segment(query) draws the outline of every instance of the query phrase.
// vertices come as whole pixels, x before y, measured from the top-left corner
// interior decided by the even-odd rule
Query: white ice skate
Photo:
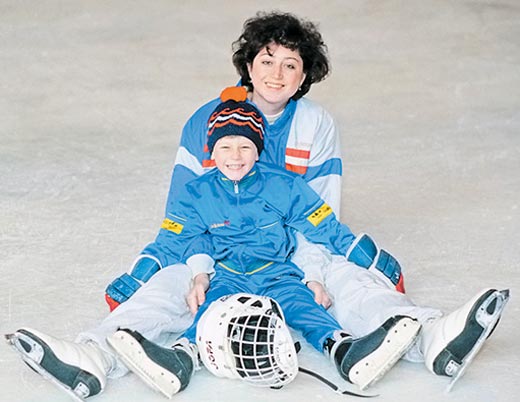
[[[326,347],[341,376],[348,381],[359,386],[363,390],[378,381],[408,350],[414,343],[422,326],[414,319],[404,316],[397,316],[389,319],[373,332],[363,337],[355,339],[349,336]]]
[[[509,298],[509,290],[484,289],[463,306],[448,315],[424,324],[421,339],[421,347],[425,357],[425,363],[429,370],[436,374],[452,377],[447,389],[448,392],[462,375],[497,324],[503,310]]]
[[[14,333],[5,335],[7,340],[21,356],[25,363],[45,378],[66,392],[77,401],[82,401],[86,398],[100,393],[106,385],[106,376],[114,364],[114,358],[103,350],[95,343],[82,344],[61,340],[32,329],[25,328],[18,330]]]
[[[121,329],[106,339],[109,345],[115,350],[118,356],[128,368],[136,374],[149,386],[153,389],[160,392],[168,398],[181,391],[188,385],[196,364],[196,354],[185,338],[171,348],[163,348],[149,341],[136,331]]]

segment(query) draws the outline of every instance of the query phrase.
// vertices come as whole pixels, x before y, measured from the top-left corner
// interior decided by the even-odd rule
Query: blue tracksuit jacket
[[[178,262],[184,262],[193,255],[202,253],[210,255],[216,262],[216,274],[211,283],[206,302],[200,309],[193,325],[185,334],[194,343],[196,322],[210,302],[225,294],[244,292],[266,295],[272,297],[280,303],[288,324],[303,333],[304,337],[321,352],[324,340],[341,327],[322,307],[315,304],[312,293],[302,282],[303,272],[289,260],[295,246],[294,230],[298,230],[312,242],[322,244],[334,254],[344,255],[354,239],[354,235],[347,226],[338,222],[332,210],[300,176],[273,165],[258,162],[247,176],[239,182],[231,182],[217,168],[188,183],[175,200],[155,241],[145,249],[146,253],[155,257],[165,266]]]

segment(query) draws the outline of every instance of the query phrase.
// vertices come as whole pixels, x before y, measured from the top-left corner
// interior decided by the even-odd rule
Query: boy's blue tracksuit
[[[155,241],[143,251],[155,257],[165,266],[178,262],[190,262],[189,258],[197,254],[208,254],[216,261],[215,274],[211,281],[205,303],[201,306],[193,324],[184,334],[191,342],[195,342],[196,325],[199,318],[211,302],[224,295],[240,292],[252,293],[272,297],[281,305],[288,325],[302,332],[305,339],[321,352],[324,341],[341,327],[336,320],[314,301],[313,293],[302,283],[303,272],[289,260],[295,246],[294,230],[299,231],[312,242],[324,245],[334,254],[345,255],[354,238],[349,228],[338,221],[331,209],[310,187],[300,176],[275,166],[259,162],[240,182],[231,182],[219,170],[215,169],[189,182],[176,199]]]

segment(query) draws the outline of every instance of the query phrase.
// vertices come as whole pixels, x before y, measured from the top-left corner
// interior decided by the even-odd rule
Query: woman
[[[328,75],[329,67],[325,44],[315,25],[299,19],[292,14],[278,13],[260,14],[246,21],[242,35],[234,44],[233,62],[241,78],[241,83],[247,87],[249,100],[254,103],[266,118],[265,151],[262,155],[262,161],[269,162],[302,175],[309,184],[332,208],[339,217],[340,210],[342,161],[339,136],[331,116],[319,105],[303,97],[314,83],[321,81]],[[166,210],[166,217],[170,213],[169,209],[177,193],[187,182],[214,167],[206,146],[206,126],[211,113],[220,101],[218,97],[204,105],[195,112],[184,127],[171,181]],[[139,286],[163,267],[147,253],[145,248],[128,274],[118,279],[107,288],[107,300],[112,309],[132,295]],[[298,265],[307,265],[306,281],[315,294],[317,302],[328,308],[331,303],[330,298],[321,285],[323,281],[322,269],[329,263],[329,258],[316,247],[299,236],[300,245],[296,257]]]

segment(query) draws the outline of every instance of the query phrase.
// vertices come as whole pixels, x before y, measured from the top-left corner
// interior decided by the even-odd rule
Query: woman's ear
[[[303,77],[299,85],[300,88],[304,82],[306,78],[306,74],[304,73],[303,72]]]

